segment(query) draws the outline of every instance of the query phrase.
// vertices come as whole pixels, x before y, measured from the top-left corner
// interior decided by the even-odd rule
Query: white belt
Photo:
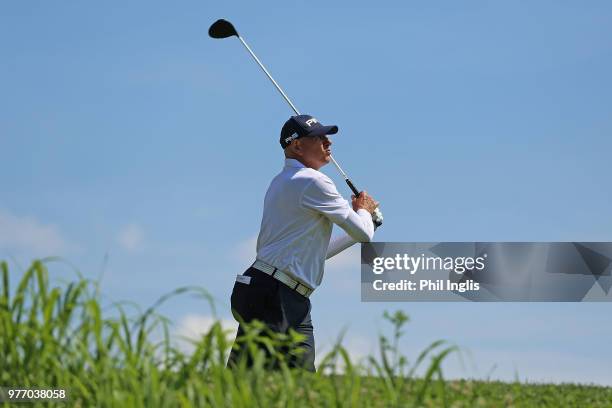
[[[305,297],[309,297],[314,290],[295,279],[285,272],[279,269],[260,260],[256,260],[253,264],[252,267],[271,276],[279,281],[283,283]]]

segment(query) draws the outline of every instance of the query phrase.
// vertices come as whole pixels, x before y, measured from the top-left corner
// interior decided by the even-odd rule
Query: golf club
[[[208,32],[210,37],[217,39],[227,38],[235,35],[240,41],[276,88],[290,106],[296,115],[300,115],[300,113],[292,102],[268,71],[248,45],[239,34],[231,22],[223,19],[219,19],[211,25]],[[355,196],[359,196],[360,192],[358,190],[345,173],[334,158],[330,155],[331,160],[338,170]],[[373,220],[376,227],[382,225],[383,220],[383,216],[380,210],[377,207],[373,215]]]

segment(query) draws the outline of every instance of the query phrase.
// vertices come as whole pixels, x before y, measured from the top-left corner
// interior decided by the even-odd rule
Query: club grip
[[[360,193],[358,190],[351,181],[350,179],[346,178],[345,180],[347,184],[352,191],[356,197],[358,197]]]
[[[376,208],[373,214],[372,215],[372,219],[374,223],[376,228],[382,225],[383,221],[383,215],[379,208]],[[351,179],[346,178],[345,180],[347,184],[357,198],[360,194],[360,193],[355,186],[350,180]]]

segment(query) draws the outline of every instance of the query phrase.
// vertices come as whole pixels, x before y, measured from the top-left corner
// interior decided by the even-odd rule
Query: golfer
[[[280,144],[284,151],[285,159],[284,168],[272,181],[265,196],[262,222],[257,242],[257,253],[255,262],[241,275],[237,276],[231,297],[232,312],[238,322],[249,322],[255,319],[262,321],[273,332],[286,333],[292,329],[304,335],[305,339],[299,344],[300,352],[290,354],[289,363],[290,367],[300,367],[314,372],[315,346],[309,296],[320,284],[323,277],[325,260],[358,242],[369,242],[374,236],[372,214],[379,204],[364,191],[358,197],[352,196],[352,207],[338,192],[332,180],[318,170],[331,161],[331,142],[327,136],[338,132],[338,126],[325,126],[309,115],[296,115],[286,121],[281,131]],[[245,329],[240,323],[235,343],[230,355],[229,364],[235,364],[244,356],[250,364],[246,345],[240,341]],[[347,233],[330,242],[333,222]]]

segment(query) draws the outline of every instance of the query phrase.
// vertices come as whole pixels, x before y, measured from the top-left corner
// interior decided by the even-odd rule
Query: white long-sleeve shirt
[[[374,227],[371,216],[367,210],[361,209],[355,212],[347,201],[338,192],[332,180],[323,173],[305,166],[296,159],[286,159],[284,169],[272,180],[265,197],[261,227],[257,242],[257,258],[291,275],[296,279],[314,289],[322,282],[325,259],[330,257],[347,248],[355,242],[369,242],[374,236]],[[338,238],[330,247],[330,239],[334,222],[349,235]]]

